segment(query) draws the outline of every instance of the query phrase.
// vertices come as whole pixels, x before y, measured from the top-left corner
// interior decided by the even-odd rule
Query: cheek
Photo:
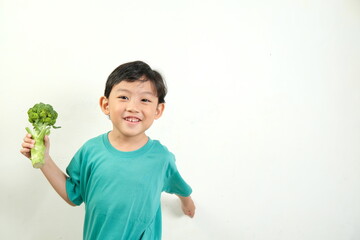
[[[155,117],[157,113],[156,109],[148,109],[145,113],[148,118],[154,118]]]
[[[116,115],[114,114],[118,115],[122,113],[124,111],[122,107],[118,105],[114,106],[112,106],[110,105],[108,109],[109,114]]]

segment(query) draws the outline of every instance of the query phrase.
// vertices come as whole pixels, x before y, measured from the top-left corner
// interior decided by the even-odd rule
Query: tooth
[[[136,118],[126,118],[127,121],[134,122],[139,122],[140,120]]]

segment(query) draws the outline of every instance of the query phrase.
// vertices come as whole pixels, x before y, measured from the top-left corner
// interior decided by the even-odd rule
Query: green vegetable
[[[57,128],[61,128],[54,125],[58,116],[57,112],[53,108],[50,104],[38,103],[28,110],[29,122],[33,124],[33,131],[26,127],[26,131],[31,134],[35,142],[34,148],[31,149],[31,158],[32,164],[34,168],[41,168],[45,163],[45,152],[46,148],[45,146],[44,139],[45,135],[50,135],[50,127]]]

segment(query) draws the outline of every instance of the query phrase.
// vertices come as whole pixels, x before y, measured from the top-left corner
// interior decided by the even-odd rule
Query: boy
[[[195,206],[190,196],[192,191],[189,185],[183,180],[176,167],[174,155],[167,150],[159,141],[153,140],[146,136],[145,131],[152,125],[153,121],[160,118],[164,110],[165,104],[166,86],[160,74],[149,67],[146,63],[138,61],[123,64],[116,68],[110,75],[106,83],[105,94],[100,99],[101,110],[108,116],[114,128],[109,132],[89,140],[77,152],[66,169],[67,175],[60,170],[49,155],[49,137],[45,137],[46,150],[45,163],[41,170],[58,194],[68,203],[73,206],[85,203],[84,239],[149,240],[161,239],[161,218],[160,197],[162,191],[178,195],[181,201],[183,212],[193,218],[195,211]],[[30,159],[30,150],[34,145],[34,141],[28,133],[22,145],[21,153]]]

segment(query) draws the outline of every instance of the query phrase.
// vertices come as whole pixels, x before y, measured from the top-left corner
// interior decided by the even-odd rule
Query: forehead
[[[153,83],[150,81],[140,81],[139,80],[131,82],[127,81],[122,81],[114,86],[112,90],[114,91],[112,92],[127,92],[143,94],[150,94],[156,96],[156,90]]]

